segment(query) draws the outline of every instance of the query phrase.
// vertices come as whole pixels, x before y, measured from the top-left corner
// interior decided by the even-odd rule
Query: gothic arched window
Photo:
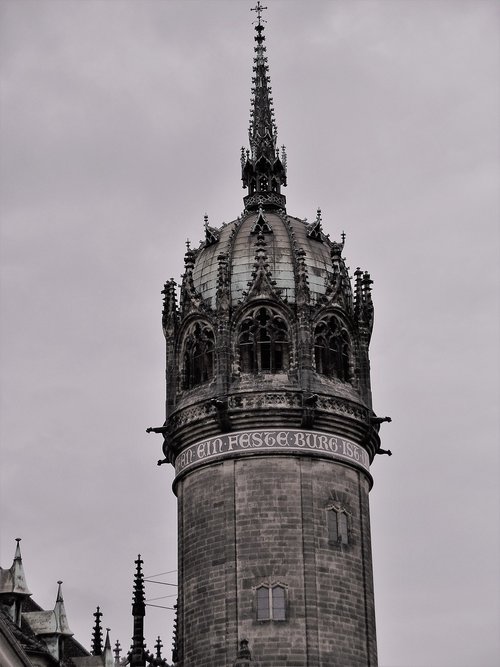
[[[287,371],[289,366],[289,337],[287,323],[282,317],[266,307],[259,307],[249,316],[244,319],[241,325],[238,340],[241,371],[249,373],[271,373],[283,371]]]
[[[197,322],[190,329],[185,338],[183,356],[183,381],[184,389],[188,389],[212,379],[214,372],[214,335],[211,327]]]
[[[350,343],[349,336],[346,330],[341,328],[340,324],[336,317],[332,315],[318,323],[315,328],[314,337],[314,348],[316,371],[321,374],[331,377],[336,377],[341,380],[347,382],[351,381],[350,358]]]

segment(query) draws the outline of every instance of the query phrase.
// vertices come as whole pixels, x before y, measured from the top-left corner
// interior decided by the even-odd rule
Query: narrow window
[[[348,535],[347,514],[342,511],[337,514],[338,522],[338,532],[341,544],[348,544]]]
[[[316,371],[319,373],[329,377],[335,377],[344,382],[349,382],[351,379],[350,368],[350,346],[349,335],[345,329],[340,330],[339,324],[336,318],[332,315],[325,320],[318,323],[315,328],[314,337],[314,348]]]
[[[270,589],[266,586],[262,586],[257,589],[257,620],[270,620]]]
[[[347,545],[349,542],[347,513],[343,510],[337,510],[333,508],[327,511],[328,527],[328,535],[330,544],[335,544],[337,545],[342,544]]]
[[[338,540],[338,531],[337,512],[334,510],[330,510],[327,512],[328,522],[328,528],[329,542],[333,544],[337,544]]]
[[[202,326],[197,322],[191,329],[185,339],[183,361],[184,389],[190,389],[199,384],[206,382],[212,378],[214,373],[214,337],[213,332],[209,326]]]
[[[286,620],[285,589],[281,586],[277,585],[272,587],[271,591],[272,593],[272,616],[273,620],[278,621],[282,621]]]

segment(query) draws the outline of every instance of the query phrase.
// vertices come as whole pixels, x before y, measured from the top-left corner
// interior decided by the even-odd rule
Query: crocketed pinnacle
[[[142,570],[143,561],[140,554],[135,562],[136,566],[136,571],[134,581],[132,610],[133,620],[133,633],[131,649],[128,655],[128,664],[132,667],[145,667],[147,653],[145,648],[144,633],[145,600],[144,589],[144,576]]]
[[[258,13],[258,22],[255,28],[257,34],[255,38],[256,42],[252,83],[252,106],[249,133],[251,156],[254,160],[264,155],[270,162],[274,160],[276,151],[277,129],[274,116],[273,102],[271,91],[268,61],[266,54],[264,27],[261,22],[260,12],[263,8],[258,1],[256,9]]]
[[[95,619],[92,638],[92,655],[97,656],[102,655],[102,633],[101,620],[102,614],[98,605],[96,611],[93,615]]]
[[[261,207],[285,209],[285,197],[280,194],[281,186],[286,186],[286,154],[283,146],[281,160],[277,146],[277,130],[274,113],[271,91],[269,71],[261,13],[264,8],[259,1],[253,11],[257,11],[257,18],[253,66],[251,112],[249,135],[250,150],[242,149],[241,157],[243,186],[248,188],[248,195],[244,198],[245,206],[248,210],[257,210]]]

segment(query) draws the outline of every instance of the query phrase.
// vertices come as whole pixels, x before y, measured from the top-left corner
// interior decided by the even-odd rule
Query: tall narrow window
[[[268,586],[262,586],[257,589],[257,620],[270,620],[270,603],[269,594],[270,592]]]
[[[195,323],[186,336],[184,347],[183,368],[184,388],[189,389],[199,384],[209,381],[213,377],[214,371],[214,335],[212,329],[208,326],[203,325],[199,323]]]
[[[350,343],[349,336],[346,330],[341,328],[339,322],[335,316],[331,315],[318,323],[315,328],[314,337],[314,348],[316,371],[321,374],[331,377],[336,377],[342,381],[349,382],[351,378],[350,365]]]
[[[257,620],[262,621],[286,621],[286,592],[283,586],[277,584],[272,586],[265,585],[259,586],[256,590],[257,614]]]
[[[272,587],[271,591],[272,597],[272,616],[273,620],[280,621],[286,620],[286,612],[285,589],[281,586],[277,585]]]
[[[251,373],[272,373],[289,370],[289,338],[287,322],[279,315],[266,307],[260,307],[252,312],[241,324],[238,340],[239,344],[240,365],[242,372]]]
[[[329,543],[338,545],[341,544],[346,545],[349,543],[348,524],[348,519],[346,511],[341,509],[339,510],[333,508],[327,511],[328,527],[328,531]]]

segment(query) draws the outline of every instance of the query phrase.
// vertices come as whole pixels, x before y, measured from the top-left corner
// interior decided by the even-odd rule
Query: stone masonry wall
[[[255,667],[375,667],[376,663],[375,626],[368,507],[369,482],[363,473],[340,463],[305,457],[273,455],[230,460],[198,469],[180,480],[177,490],[179,501],[179,578],[180,588],[179,625],[181,652],[180,667],[233,667],[239,640],[248,639]],[[287,591],[287,621],[257,621],[255,588],[262,584],[282,584]],[[328,536],[327,512],[332,505],[343,508],[348,513],[349,545],[332,544]]]

